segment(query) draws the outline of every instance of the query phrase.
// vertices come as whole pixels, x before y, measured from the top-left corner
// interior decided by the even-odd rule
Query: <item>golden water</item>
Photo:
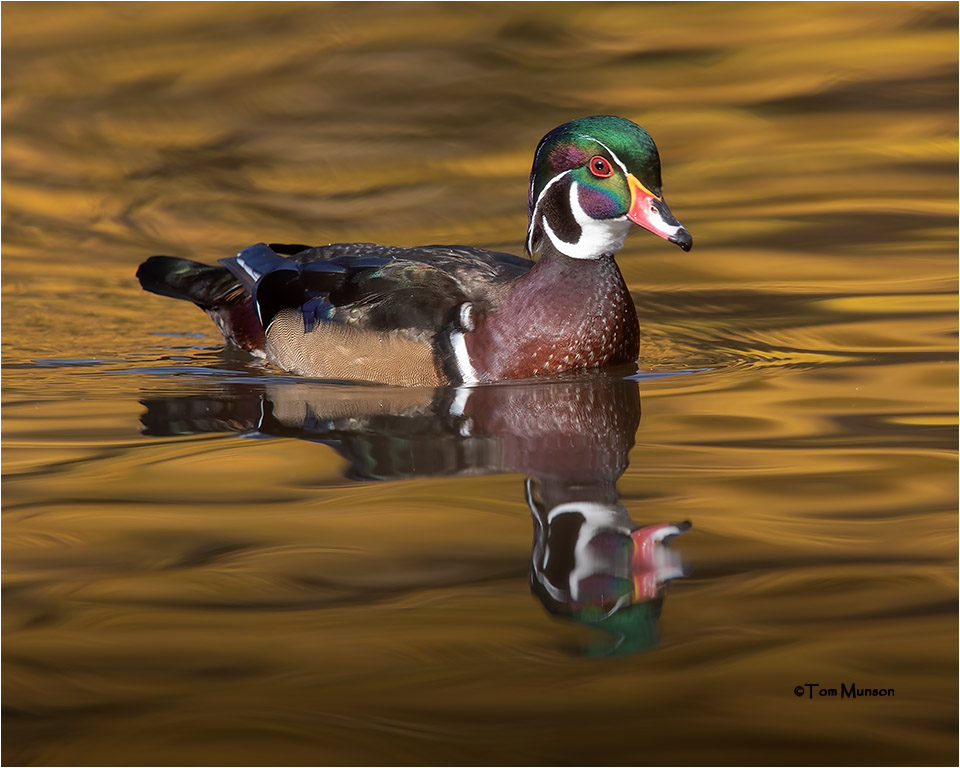
[[[957,321],[957,6],[953,4],[159,4],[3,4],[3,763],[8,764],[631,764],[953,764],[957,753]],[[211,323],[193,307],[142,293],[132,275],[144,257],[161,252],[211,261],[255,242],[460,242],[519,252],[525,228],[525,178],[537,139],[565,119],[615,112],[644,124],[659,143],[668,202],[696,241],[689,254],[636,230],[618,259],[638,304],[643,331],[639,372],[471,394],[469,427],[443,417],[453,395],[295,382],[223,351]],[[623,634],[569,616],[529,587],[535,524],[525,496],[601,504],[638,526],[690,520],[692,528],[668,546],[687,572],[654,601],[637,601],[638,624]],[[796,697],[795,686],[894,688],[886,698]]]

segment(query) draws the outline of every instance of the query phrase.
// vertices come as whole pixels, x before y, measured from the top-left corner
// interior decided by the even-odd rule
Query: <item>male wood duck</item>
[[[570,121],[549,132],[538,145],[530,177],[526,253],[539,261],[463,246],[394,247],[360,243],[319,246],[256,244],[214,266],[158,255],[142,264],[136,274],[145,290],[194,302],[214,319],[227,341],[297,375],[329,379],[366,381],[408,386],[460,385],[530,377],[635,362],[640,347],[636,309],[614,258],[633,222],[688,251],[693,240],[663,202],[658,151],[649,133],[631,121],[613,116],[593,116]]]

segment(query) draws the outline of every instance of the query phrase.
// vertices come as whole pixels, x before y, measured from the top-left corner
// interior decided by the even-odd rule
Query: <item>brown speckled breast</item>
[[[472,364],[482,380],[520,378],[634,362],[639,353],[639,329],[634,303],[612,256],[590,261],[576,261],[554,253],[539,261],[530,273],[519,280],[496,312],[481,318],[474,330],[465,337]]]

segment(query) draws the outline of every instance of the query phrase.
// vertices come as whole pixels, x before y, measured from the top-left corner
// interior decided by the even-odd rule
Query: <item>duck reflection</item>
[[[597,628],[584,650],[588,654],[630,653],[655,644],[665,585],[684,574],[680,554],[666,547],[671,539],[691,527],[689,523],[638,526],[620,503],[616,483],[626,468],[640,419],[639,383],[607,372],[548,381],[507,383],[470,388],[410,389],[347,387],[312,382],[267,380],[226,386],[219,394],[144,399],[146,410],[141,419],[146,435],[173,435],[229,431],[255,436],[282,436],[321,442],[332,447],[350,463],[348,476],[369,481],[414,477],[514,473],[526,474],[525,497],[532,516],[534,533],[530,569],[530,588],[549,612]]]

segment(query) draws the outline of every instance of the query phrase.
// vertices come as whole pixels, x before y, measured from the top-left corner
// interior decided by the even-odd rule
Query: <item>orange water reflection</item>
[[[956,760],[957,5],[945,3],[64,4],[3,4],[3,356],[4,762],[9,764],[296,763],[944,764]],[[207,318],[192,307],[143,295],[133,276],[144,257],[163,252],[210,262],[255,242],[460,242],[519,253],[531,151],[544,131],[572,117],[612,111],[649,128],[662,153],[666,196],[699,240],[689,255],[651,238],[630,238],[619,261],[641,314],[643,426],[607,425],[623,438],[602,461],[630,524],[691,520],[695,526],[673,545],[692,572],[671,584],[651,651],[592,660],[576,653],[605,636],[576,622],[552,620],[529,596],[530,555],[554,542],[533,537],[522,477],[550,477],[541,452],[480,455],[509,474],[410,474],[404,481],[356,482],[345,477],[353,466],[404,468],[396,432],[350,456],[300,439],[250,439],[231,433],[143,435],[141,399],[230,405],[227,390],[272,388],[275,374],[222,351]],[[798,700],[793,687],[806,683],[894,687],[897,696],[882,701]],[[452,469],[478,441],[427,431]],[[555,514],[549,482],[528,489],[558,531],[573,518]],[[592,537],[610,563],[629,547]],[[482,410],[489,419],[511,412],[502,403]]]
[[[400,478],[514,473],[527,474],[524,497],[533,517],[534,540],[529,583],[548,611],[606,631],[607,641],[592,640],[589,653],[627,653],[655,645],[664,586],[685,573],[679,554],[666,549],[666,542],[690,528],[689,523],[637,526],[619,502],[616,483],[626,467],[641,413],[637,381],[600,373],[559,381],[443,390],[338,388],[315,384],[236,385],[215,396],[179,396],[143,400],[147,410],[141,418],[147,435],[178,436],[236,431],[249,437],[282,436],[320,442],[332,447],[349,462],[348,476],[358,479],[393,480]],[[209,546],[217,555],[237,551],[234,545]]]

